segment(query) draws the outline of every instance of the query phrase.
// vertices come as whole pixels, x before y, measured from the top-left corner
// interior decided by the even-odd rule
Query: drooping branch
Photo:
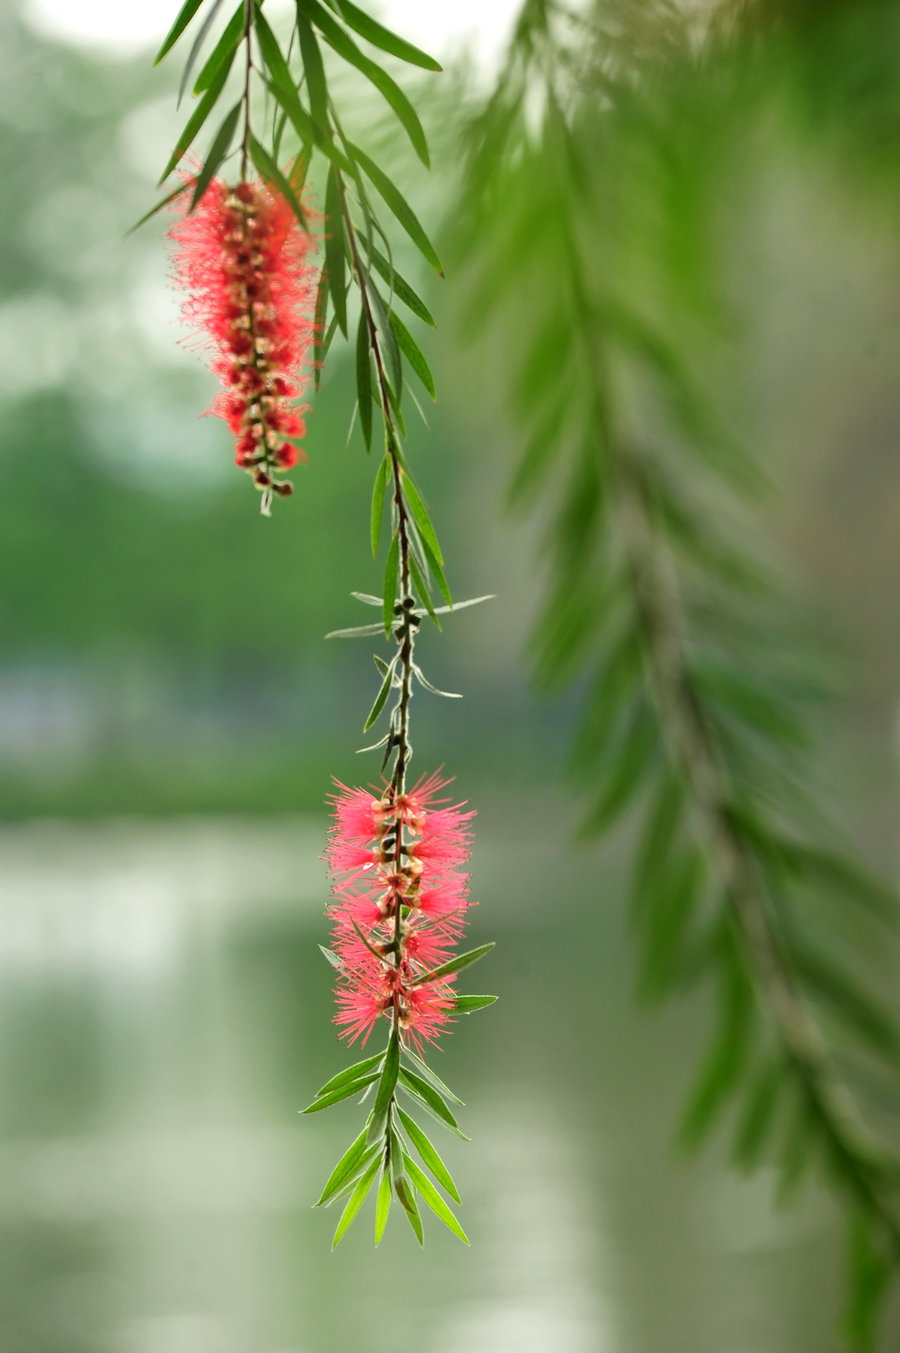
[[[853,1338],[868,1349],[878,1297],[892,1268],[900,1266],[900,1168],[836,1052],[824,1009],[854,1046],[886,1056],[895,1075],[900,1041],[890,1015],[836,963],[817,954],[790,914],[796,893],[812,885],[864,904],[887,893],[858,866],[812,836],[793,797],[812,775],[797,753],[806,731],[794,705],[781,702],[775,676],[733,663],[730,647],[763,648],[749,600],[761,583],[754,559],[698,503],[730,499],[740,509],[755,467],[744,449],[689,459],[684,451],[702,417],[678,339],[647,319],[645,237],[630,258],[623,239],[673,207],[649,196],[682,151],[676,91],[703,81],[701,62],[687,71],[662,41],[630,59],[624,29],[610,46],[599,4],[585,8],[590,36],[576,51],[529,5],[530,34],[517,33],[496,99],[475,123],[468,191],[479,206],[473,233],[497,221],[497,244],[475,271],[473,317],[508,306],[507,350],[517,351],[522,293],[528,293],[528,341],[513,377],[516,411],[529,433],[514,482],[517,497],[552,502],[552,584],[533,644],[540,675],[561,687],[576,681],[586,706],[573,757],[591,800],[585,830],[598,835],[646,790],[650,799],[635,870],[645,980],[656,995],[704,979],[723,995],[709,1057],[693,1095],[686,1126],[696,1139],[728,1103],[741,1102],[734,1141],[739,1160],[780,1153],[785,1177],[817,1148],[849,1206],[859,1261],[852,1270]],[[636,388],[649,403],[662,391],[648,435],[638,431]],[[640,263],[638,298],[630,295],[618,269],[622,258]],[[782,1144],[773,1137],[784,1104],[796,1117]]]

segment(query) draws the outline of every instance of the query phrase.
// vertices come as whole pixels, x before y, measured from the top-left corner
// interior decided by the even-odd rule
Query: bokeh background
[[[331,1221],[308,1207],[356,1120],[352,1105],[306,1121],[296,1113],[342,1058],[330,1021],[329,972],[315,945],[325,938],[322,851],[330,776],[353,782],[373,772],[354,752],[376,679],[364,642],[323,641],[325,630],[362,621],[350,589],[378,590],[367,542],[371,466],[350,426],[353,370],[336,346],[323,382],[294,499],[263,521],[217,420],[199,418],[213,383],[179,328],[160,221],[129,237],[183,119],[173,106],[178,67],[151,71],[152,48],[172,17],[162,0],[127,21],[116,6],[9,2],[0,18],[0,116],[4,209],[0,217],[0,991],[0,1350],[4,1353],[708,1353],[825,1353],[836,1348],[842,1242],[834,1203],[813,1187],[783,1209],[770,1174],[736,1175],[722,1146],[687,1159],[673,1147],[674,1128],[709,1013],[699,997],[647,1014],[632,1001],[633,961],[624,912],[629,822],[602,849],[573,843],[578,811],[564,773],[575,701],[544,701],[529,681],[528,638],[543,580],[540,528],[504,508],[519,437],[503,408],[503,347],[476,347],[458,320],[455,283],[421,281],[440,326],[427,340],[441,395],[410,447],[441,528],[456,595],[499,594],[422,641],[427,672],[463,702],[416,701],[417,764],[446,764],[479,812],[472,942],[500,941],[479,977],[502,1001],[460,1027],[440,1057],[441,1072],[464,1094],[470,1144],[445,1144],[463,1193],[471,1251],[433,1227],[425,1253],[397,1226],[376,1254],[361,1226],[330,1254]],[[874,117],[863,158],[837,115],[828,127],[809,88],[830,69],[857,115],[897,54],[897,25],[869,17],[844,44],[823,44],[814,16],[794,69],[773,71],[773,101],[755,105],[709,185],[718,247],[728,262],[727,316],[709,344],[730,354],[720,399],[779,486],[765,513],[773,550],[790,560],[805,625],[842,655],[833,700],[821,717],[820,787],[878,869],[896,875],[900,789],[897,779],[900,285],[895,146]],[[447,61],[446,94],[420,91],[439,169],[428,183],[361,99],[359,113],[452,255],[458,200],[458,111],[468,90],[488,87],[512,5],[454,7],[453,21],[394,4],[382,16]],[[900,1309],[889,1310],[885,1348],[899,1346]]]

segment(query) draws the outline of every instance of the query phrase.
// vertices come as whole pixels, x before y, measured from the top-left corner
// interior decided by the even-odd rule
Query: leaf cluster
[[[467,1141],[453,1112],[464,1103],[393,1030],[385,1051],[360,1061],[326,1081],[304,1113],[317,1113],[352,1097],[362,1104],[373,1100],[363,1129],[337,1161],[315,1206],[324,1208],[343,1200],[344,1204],[332,1241],[335,1248],[357,1216],[371,1190],[376,1189],[375,1242],[381,1244],[393,1200],[398,1203],[420,1245],[425,1244],[421,1203],[466,1245],[470,1242],[441,1190],[457,1203],[461,1201],[457,1186],[437,1148],[408,1110],[424,1113],[453,1134]],[[422,977],[422,981],[436,980],[467,967],[494,946],[487,944]],[[469,1014],[494,1002],[493,996],[454,996],[455,1014]],[[336,957],[325,952],[330,963]]]

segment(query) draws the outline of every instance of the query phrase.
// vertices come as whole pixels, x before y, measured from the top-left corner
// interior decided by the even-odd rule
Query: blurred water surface
[[[561,806],[545,799],[483,811],[473,881],[485,907],[474,914],[473,935],[502,941],[469,989],[499,989],[503,1000],[489,1012],[463,1021],[439,1058],[440,1070],[466,1099],[465,1124],[473,1143],[440,1142],[463,1191],[469,1251],[433,1224],[423,1253],[406,1227],[393,1224],[377,1253],[364,1219],[333,1255],[328,1248],[335,1217],[309,1208],[335,1157],[356,1132],[360,1112],[351,1104],[308,1120],[296,1115],[318,1084],[348,1059],[329,1025],[329,973],[315,946],[324,936],[323,821],[315,818],[110,821],[74,826],[54,821],[2,828],[0,887],[0,1070],[4,1091],[0,1119],[0,1349],[7,1353],[516,1353],[822,1353],[838,1346],[832,1331],[840,1281],[838,1241],[829,1204],[818,1195],[780,1212],[769,1176],[734,1177],[714,1152],[690,1161],[672,1151],[672,1128],[700,1038],[701,1009],[685,1004],[649,1020],[634,1009],[621,924],[621,879],[614,866],[566,849]]]

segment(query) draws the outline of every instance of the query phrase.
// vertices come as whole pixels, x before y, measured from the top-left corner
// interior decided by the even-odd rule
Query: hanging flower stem
[[[303,454],[290,440],[303,436],[302,410],[289,410],[286,401],[301,392],[305,374],[298,369],[312,345],[318,374],[338,326],[347,337],[348,289],[360,296],[356,354],[359,422],[368,448],[376,407],[385,436],[373,494],[372,533],[375,556],[386,502],[390,503],[391,534],[381,598],[354,595],[382,610],[384,634],[397,645],[390,663],[373,654],[383,680],[365,728],[377,721],[393,692],[380,786],[338,790],[327,855],[333,878],[333,950],[323,951],[337,971],[337,1024],[343,1037],[364,1042],[382,1020],[389,1026],[387,1048],[328,1080],[306,1112],[318,1112],[353,1095],[374,1092],[367,1125],[333,1170],[319,1204],[349,1195],[334,1238],[338,1243],[378,1177],[375,1238],[381,1239],[392,1197],[399,1201],[420,1243],[424,1239],[417,1198],[464,1241],[466,1236],[437,1187],[409,1155],[414,1148],[439,1185],[458,1202],[456,1187],[433,1145],[397,1101],[400,1090],[452,1132],[460,1132],[449,1105],[460,1103],[420,1056],[455,1015],[482,1009],[495,998],[455,995],[456,975],[493,946],[456,954],[468,904],[469,811],[438,796],[448,782],[433,774],[409,786],[413,680],[439,696],[413,658],[421,616],[454,610],[488,598],[453,604],[443,573],[443,557],[427,508],[404,463],[403,361],[433,397],[434,384],[427,361],[393,306],[401,302],[423,321],[433,323],[426,305],[392,267],[390,238],[378,221],[366,184],[372,185],[430,265],[441,274],[440,259],[412,209],[382,169],[344,134],[331,97],[321,41],[372,79],[389,103],[422,164],[430,165],[425,133],[411,103],[396,82],[360,52],[351,33],[423,69],[441,70],[438,62],[350,6],[298,4],[286,53],[257,0],[242,0],[193,84],[200,97],[162,177],[176,168],[214,108],[234,69],[242,90],[215,132],[200,173],[187,176],[184,216],[170,233],[179,245],[177,277],[189,294],[183,313],[213,341],[212,367],[225,386],[211,410],[225,418],[236,438],[236,462],[252,476],[267,514],[274,495],[288,496],[292,486],[279,476]],[[296,187],[296,175],[279,169],[281,136],[287,128],[298,137],[303,168],[319,152],[327,161],[325,259],[313,305],[306,206]],[[258,141],[251,128],[252,100],[260,86],[273,101],[273,133],[267,146]],[[211,0],[185,65],[184,91],[222,0]],[[165,57],[205,0],[186,0],[157,57]],[[231,186],[218,173],[232,154],[241,167],[238,184]],[[448,604],[435,610],[430,595],[434,583]],[[370,635],[383,629],[376,624],[349,631]]]
[[[686,655],[685,610],[675,569],[661,541],[654,514],[652,489],[638,453],[613,425],[606,337],[584,286],[585,269],[574,230],[566,229],[567,294],[591,392],[594,422],[603,451],[609,458],[610,477],[616,496],[614,518],[619,532],[636,626],[643,640],[647,675],[669,759],[689,791],[695,828],[708,851],[719,880],[728,925],[786,1062],[801,1090],[803,1102],[842,1183],[864,1213],[876,1223],[892,1252],[900,1257],[900,1217],[896,1195],[898,1160],[867,1125],[851,1089],[838,1073],[821,1028],[805,996],[779,916],[783,908],[762,865],[757,847],[731,810],[742,797],[712,736],[703,694],[697,690]]]
[[[250,156],[251,128],[251,85],[254,66],[252,52],[252,40],[254,5],[254,0],[244,0],[244,18],[243,39],[245,60],[242,99],[243,127],[241,145],[241,180],[246,181],[248,173]]]
[[[385,631],[397,644],[391,663],[376,660],[384,683],[366,727],[371,725],[392,690],[396,692],[384,738],[383,787],[366,790],[340,787],[333,800],[336,820],[327,855],[333,878],[334,951],[327,955],[338,970],[336,1020],[344,1037],[365,1041],[383,1017],[390,1025],[386,1050],[345,1073],[352,1080],[345,1094],[372,1089],[375,1101],[346,1182],[356,1181],[335,1234],[337,1244],[379,1172],[375,1241],[380,1240],[391,1197],[398,1199],[420,1244],[424,1237],[417,1199],[421,1199],[463,1241],[466,1236],[448,1205],[409,1155],[403,1133],[450,1196],[458,1202],[456,1186],[430,1141],[399,1104],[401,1091],[454,1132],[460,1132],[449,1105],[461,1103],[421,1059],[426,1047],[444,1030],[452,1015],[485,1007],[493,997],[457,997],[453,988],[457,973],[491,949],[489,944],[463,954],[454,952],[469,904],[468,877],[461,869],[468,855],[470,813],[460,804],[449,806],[438,796],[447,783],[434,774],[409,786],[409,769],[413,754],[410,728],[414,678],[432,690],[415,661],[415,642],[422,615],[414,590],[423,591],[423,574],[414,561],[423,533],[434,531],[404,466],[397,390],[392,387],[384,344],[384,305],[368,272],[342,175],[335,174],[340,219],[331,214],[330,229],[339,229],[361,308],[357,358],[373,365],[375,383],[360,382],[360,422],[368,422],[363,400],[375,398],[384,432],[384,451],[377,475],[390,502],[391,532],[383,598],[365,598],[382,607]],[[306,1112],[315,1112],[345,1095],[329,1081]],[[319,1201],[326,1204],[343,1193],[337,1186],[344,1177],[340,1162]],[[369,226],[372,218],[363,192],[359,200]],[[425,608],[434,615],[428,596],[420,596]]]

